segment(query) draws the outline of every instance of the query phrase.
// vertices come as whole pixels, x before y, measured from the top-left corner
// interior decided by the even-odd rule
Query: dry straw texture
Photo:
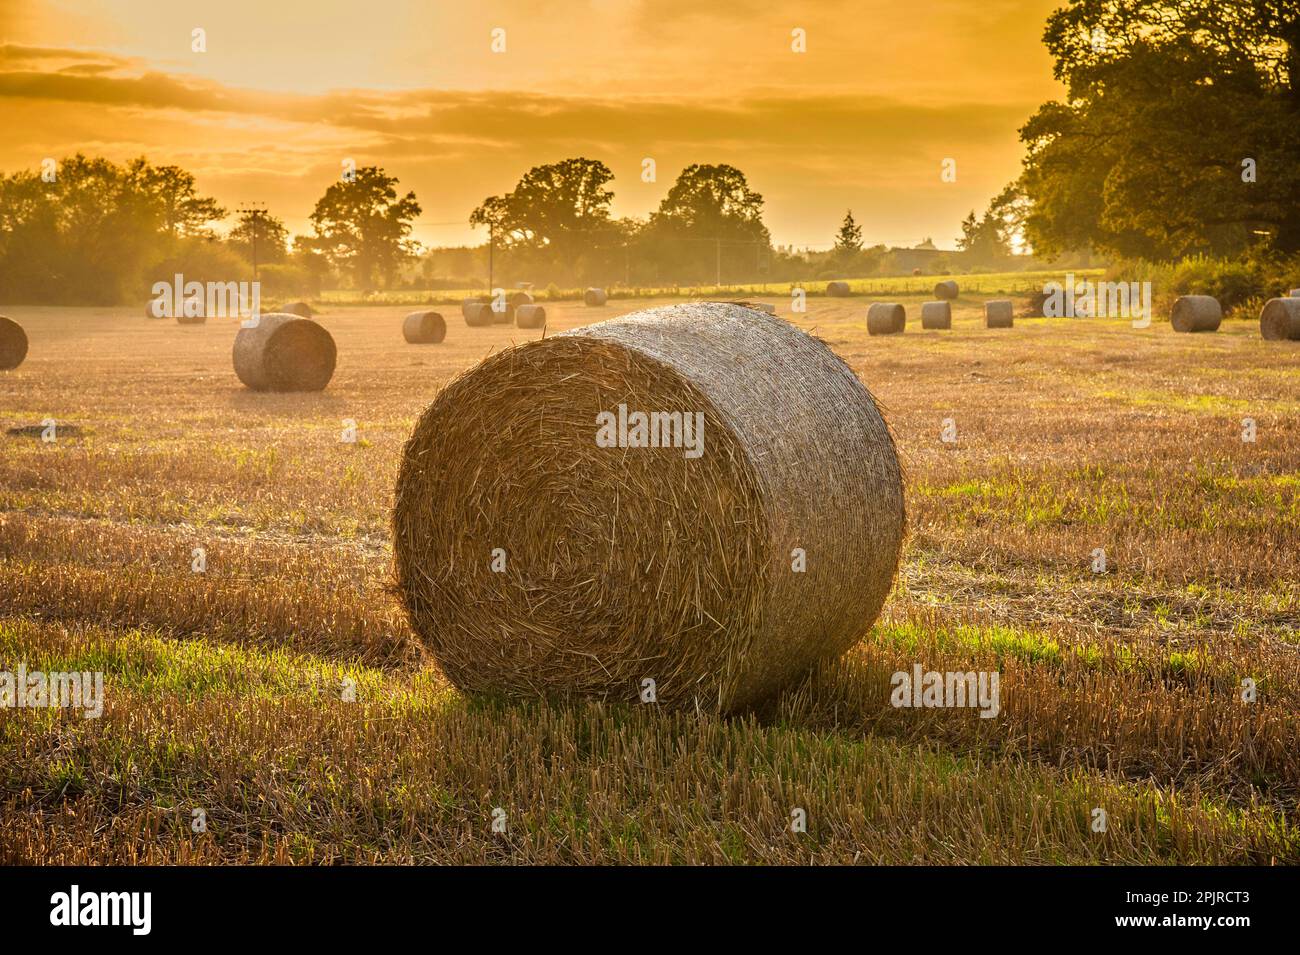
[[[1212,296],[1200,295],[1182,295],[1174,302],[1171,312],[1171,324],[1174,331],[1180,333],[1203,332],[1213,332],[1219,328],[1222,318],[1222,311],[1219,301]]]
[[[425,344],[440,343],[445,339],[446,331],[446,324],[442,315],[435,311],[421,311],[408,314],[403,321],[403,336],[406,342],[414,344]]]
[[[850,295],[850,287],[847,281],[832,281],[827,284],[826,295],[834,297],[846,297]]]
[[[1008,299],[987,301],[984,306],[986,328],[1012,328],[1014,323],[1014,303]]]
[[[644,311],[506,350],[453,381],[421,417],[402,455],[392,521],[396,583],[414,628],[449,678],[465,690],[636,700],[644,679],[654,679],[659,703],[738,709],[763,699],[860,640],[878,614],[896,574],[904,522],[901,475],[890,433],[869,392],[823,342],[757,310],[723,303],[693,303]],[[597,444],[598,413],[618,411],[620,403],[631,411],[703,414],[703,455],[689,459],[682,447],[603,447]],[[806,553],[806,571],[793,571],[795,548]],[[505,571],[493,571],[493,551],[499,547]]]
[[[868,308],[867,321],[868,335],[898,334],[903,332],[905,328],[906,316],[904,305],[893,303],[874,303]]]
[[[337,356],[334,339],[327,330],[314,321],[285,313],[262,314],[256,325],[241,328],[236,337],[232,355],[236,374],[247,387],[260,391],[317,391],[325,389],[333,374]]]
[[[925,302],[921,308],[921,325],[923,329],[938,329],[945,330],[951,328],[951,305],[948,301]]]
[[[1260,322],[1261,335],[1268,340],[1300,340],[1300,298],[1276,298],[1267,302],[1261,311]]]
[[[4,316],[0,316],[0,370],[10,370],[18,367],[25,360],[28,350],[28,339],[24,330],[19,324]]]
[[[593,287],[586,289],[584,296],[584,304],[589,307],[598,307],[603,306],[607,303],[608,297],[606,291],[602,288]]]
[[[544,306],[533,304],[525,304],[517,307],[515,311],[515,318],[517,327],[531,329],[546,328],[546,312]]]
[[[957,282],[952,280],[946,280],[936,284],[934,288],[934,294],[936,299],[947,301],[956,300],[959,295],[959,288]]]

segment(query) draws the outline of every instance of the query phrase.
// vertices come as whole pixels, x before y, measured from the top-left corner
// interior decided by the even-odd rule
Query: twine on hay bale
[[[833,297],[848,297],[851,293],[849,283],[845,281],[832,281],[827,284],[826,291],[827,295]]]
[[[1012,301],[1008,299],[992,300],[985,302],[984,307],[985,324],[987,328],[1011,328],[1014,324],[1014,306]]]
[[[333,338],[327,330],[314,321],[285,313],[262,314],[255,325],[240,328],[234,343],[232,357],[237,376],[250,389],[261,391],[319,391],[324,389],[332,377],[338,352]]]
[[[649,678],[661,704],[741,710],[791,684],[819,662],[837,657],[867,633],[895,579],[905,522],[901,474],[890,431],[866,388],[823,342],[759,311],[722,303],[690,303],[640,312],[507,349],[454,380],[423,414],[403,451],[392,520],[396,585],[414,628],[448,677],[463,690],[635,700]],[[681,424],[703,415],[702,454],[689,458],[691,444],[632,447],[631,431],[621,447],[598,444],[599,414],[682,413]]]
[[[1214,332],[1219,328],[1222,318],[1222,309],[1218,300],[1213,296],[1201,295],[1184,295],[1176,299],[1172,307],[1170,320],[1173,331],[1181,333]]]
[[[874,303],[868,308],[867,321],[868,335],[899,334],[905,330],[906,316],[904,305],[893,303]]]
[[[474,327],[484,327],[493,324],[493,314],[488,303],[465,303],[462,308],[467,326]]]
[[[515,311],[515,318],[517,327],[531,329],[546,328],[546,312],[544,306],[533,304],[518,305]]]
[[[945,280],[936,284],[934,288],[934,295],[936,299],[947,301],[957,300],[959,293],[959,288],[957,282],[952,280]]]
[[[29,344],[25,330],[16,322],[4,316],[0,316],[0,370],[11,370],[20,366],[27,356]]]
[[[592,287],[585,290],[584,295],[584,304],[588,307],[598,307],[603,306],[607,303],[608,297],[606,290],[602,288]]]
[[[948,301],[924,302],[921,308],[921,328],[926,329],[935,329],[944,330],[951,329],[951,305]]]
[[[412,344],[429,344],[440,343],[444,340],[446,333],[446,324],[442,315],[435,311],[419,311],[408,314],[404,319],[402,330],[405,341]]]
[[[1300,340],[1300,298],[1289,297],[1270,299],[1262,308],[1260,318],[1260,328],[1262,337],[1267,340]]]

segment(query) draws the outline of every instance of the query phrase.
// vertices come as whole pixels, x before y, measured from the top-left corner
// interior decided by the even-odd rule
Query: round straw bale
[[[1300,298],[1287,297],[1271,299],[1263,307],[1260,317],[1260,326],[1262,337],[1268,340],[1300,340]]]
[[[463,317],[468,319],[469,315],[469,311],[474,305],[490,303],[492,297],[483,295],[463,299],[461,308]]]
[[[544,328],[546,324],[546,314],[544,306],[533,304],[525,304],[516,307],[515,314],[516,325],[520,328]]]
[[[584,292],[584,304],[589,307],[595,307],[604,306],[607,302],[608,297],[606,292],[603,288],[591,287]]]
[[[446,332],[446,324],[442,315],[435,311],[421,311],[408,314],[403,321],[403,336],[406,342],[414,344],[425,344],[440,343],[444,340]]]
[[[326,329],[312,320],[285,313],[262,314],[256,325],[240,328],[233,345],[233,361],[237,376],[250,389],[261,391],[319,391],[325,388],[334,373],[337,355],[334,339]]]
[[[921,328],[926,329],[951,329],[951,305],[948,301],[926,302],[921,306]]]
[[[205,308],[201,306],[198,310],[196,314],[188,314],[186,309],[183,308],[176,313],[176,322],[181,325],[198,325],[206,323],[206,315]]]
[[[413,627],[448,677],[463,690],[635,700],[652,679],[659,704],[740,710],[793,683],[819,662],[837,657],[867,633],[895,579],[904,524],[901,474],[891,435],[873,399],[847,366],[820,341],[762,312],[724,303],[689,303],[635,313],[508,349],[452,381],[423,414],[403,452],[392,519],[396,584]],[[654,439],[640,445],[655,421]]]
[[[959,288],[957,282],[952,280],[946,280],[937,283],[934,288],[934,294],[936,299],[947,301],[956,300],[959,295]]]
[[[1289,297],[1293,297],[1300,298],[1300,288],[1295,288],[1290,290]]]
[[[466,324],[471,327],[483,327],[493,324],[493,314],[489,303],[466,303],[462,308],[465,318]]]
[[[851,294],[850,287],[847,281],[832,281],[827,284],[826,291],[827,295],[833,297],[846,297]]]
[[[1171,312],[1171,324],[1174,331],[1182,333],[1201,332],[1213,332],[1219,328],[1222,318],[1222,309],[1216,297],[1204,295],[1182,295],[1174,302]]]
[[[867,327],[869,335],[893,334],[902,333],[905,327],[906,317],[904,305],[893,303],[874,303],[868,308],[867,321]]]
[[[28,338],[23,328],[16,322],[4,316],[0,316],[0,370],[11,370],[16,368],[24,361],[28,351]]]
[[[300,301],[295,301],[284,305],[274,310],[277,313],[289,314],[296,315],[303,318],[313,318],[317,313],[308,303]]]
[[[1011,328],[1014,324],[1014,305],[1009,299],[985,301],[984,310],[986,328]]]

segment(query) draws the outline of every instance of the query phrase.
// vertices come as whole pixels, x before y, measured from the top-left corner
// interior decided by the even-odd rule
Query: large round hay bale
[[[1271,299],[1262,308],[1260,318],[1260,326],[1262,337],[1268,340],[1300,340],[1300,298],[1287,297]]]
[[[544,306],[533,304],[524,304],[516,307],[515,312],[516,327],[533,329],[546,327],[546,312]]]
[[[336,345],[330,333],[316,322],[286,313],[262,314],[256,325],[240,328],[234,343],[232,356],[237,377],[250,389],[261,391],[319,391],[324,389],[332,377],[337,359]]]
[[[690,303],[640,312],[507,349],[451,382],[422,415],[403,453],[392,520],[397,587],[413,627],[451,681],[464,690],[636,700],[652,679],[659,704],[739,710],[791,684],[817,663],[840,655],[867,633],[895,579],[904,524],[902,481],[891,435],[871,396],[846,365],[819,340],[759,311],[722,303]],[[641,413],[681,414],[676,430],[659,417],[656,439],[643,448]]]
[[[493,324],[494,317],[489,303],[465,303],[462,308],[466,323],[469,327],[484,327]]]
[[[409,314],[404,318],[402,330],[405,341],[414,344],[425,344],[440,343],[444,340],[446,332],[446,324],[442,315],[435,311],[417,311]]]
[[[985,302],[984,307],[985,324],[987,328],[1011,328],[1014,324],[1014,306],[1012,301],[1008,299],[992,300]]]
[[[4,316],[0,316],[0,370],[11,370],[16,368],[25,360],[29,345],[27,335],[20,324]]]
[[[951,305],[948,301],[924,302],[921,308],[921,328],[926,329],[937,329],[944,330],[951,329]]]
[[[947,301],[957,300],[959,293],[959,288],[957,282],[953,280],[945,280],[937,283],[934,288],[934,295],[936,299]]]
[[[606,291],[602,288],[591,287],[585,290],[584,295],[584,304],[588,307],[598,307],[603,306],[607,303],[608,297]]]
[[[1212,332],[1219,328],[1222,318],[1222,309],[1218,300],[1214,296],[1200,295],[1184,295],[1175,300],[1171,313],[1171,325],[1174,331],[1179,333]]]
[[[299,301],[294,301],[286,304],[274,310],[275,313],[292,314],[304,318],[313,318],[317,313],[307,302]]]
[[[833,297],[848,297],[851,293],[849,283],[845,281],[832,281],[827,284],[826,291],[827,295]]]
[[[868,308],[867,321],[868,335],[896,334],[903,332],[905,328],[906,316],[904,305],[893,303],[874,303]]]

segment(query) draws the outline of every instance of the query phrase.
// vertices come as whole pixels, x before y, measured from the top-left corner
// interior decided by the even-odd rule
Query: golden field
[[[320,319],[339,342],[339,368],[324,394],[271,395],[246,392],[231,371],[232,319],[190,327],[140,318],[140,309],[4,308],[32,339],[27,363],[0,376],[0,669],[103,670],[108,696],[102,720],[59,711],[0,710],[0,863],[215,862],[1300,863],[1300,346],[1262,341],[1255,322],[1227,321],[1216,335],[1174,335],[1164,323],[1141,331],[1120,320],[1017,319],[1013,330],[984,330],[978,297],[962,296],[951,332],[921,332],[914,294],[904,336],[868,338],[865,298],[809,298],[807,314],[790,314],[788,297],[764,296],[785,317],[825,339],[878,398],[894,431],[905,473],[909,529],[899,581],[877,625],[853,651],[759,711],[733,719],[637,706],[467,698],[448,685],[410,632],[390,585],[388,520],[400,451],[417,415],[453,376],[495,351],[542,334],[505,327],[470,329],[450,306],[445,344],[405,345],[399,306],[328,307]],[[929,670],[1000,670],[1003,710],[994,720],[961,710],[891,708],[890,676],[917,663]],[[669,301],[643,298],[589,310],[578,303],[546,303],[552,332]],[[49,418],[63,431],[55,444],[2,432]],[[793,807],[807,811],[808,832],[789,831]],[[207,550],[207,573],[191,572],[192,548]],[[345,418],[357,422],[358,443],[340,443]],[[1107,573],[1092,573],[1093,549],[1105,548]],[[1107,810],[1107,832],[1091,831],[1093,809]],[[1257,441],[1242,442],[1243,418],[1256,421]],[[944,419],[953,419],[957,443],[940,441]],[[206,813],[207,832],[191,831],[193,809]],[[495,808],[505,809],[506,833],[491,831]],[[1240,698],[1247,677],[1259,688],[1254,703]],[[355,683],[356,702],[339,698],[345,680]]]

